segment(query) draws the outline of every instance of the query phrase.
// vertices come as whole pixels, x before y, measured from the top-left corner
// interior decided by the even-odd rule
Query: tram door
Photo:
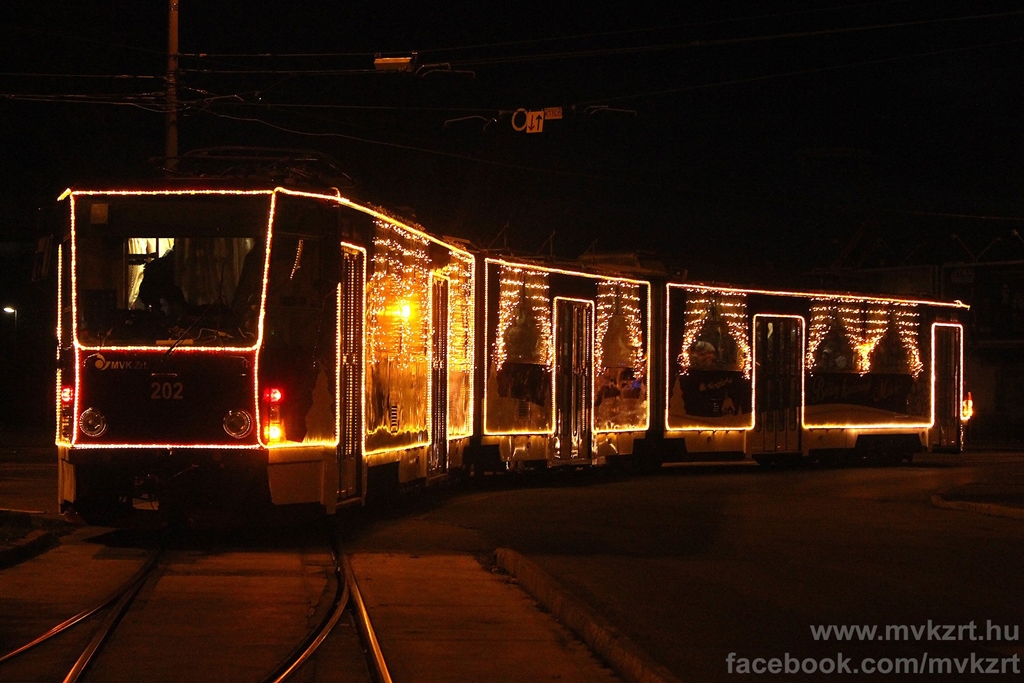
[[[957,325],[940,325],[933,327],[933,361],[935,371],[934,384],[934,410],[935,420],[931,435],[932,446],[936,448],[960,451],[962,447],[962,423],[960,419],[962,395],[962,328]]]
[[[365,282],[364,253],[343,247],[341,267],[341,280],[340,355],[341,359],[339,396],[340,400],[340,439],[338,451],[338,501],[362,494],[364,490],[359,463],[362,429],[362,344],[364,320],[363,297]]]
[[[443,473],[447,468],[448,446],[448,353],[449,330],[448,328],[449,288],[448,280],[437,279],[433,281],[432,312],[433,331],[432,346],[431,379],[431,444],[428,455],[427,472],[428,477]]]
[[[801,450],[803,350],[803,318],[793,317],[756,315],[754,319],[754,348],[755,419],[753,432],[749,436],[748,446],[754,455],[761,453],[795,453]]]
[[[556,323],[555,394],[555,460],[591,459],[592,366],[593,306],[591,302],[574,300],[556,299],[555,319]]]

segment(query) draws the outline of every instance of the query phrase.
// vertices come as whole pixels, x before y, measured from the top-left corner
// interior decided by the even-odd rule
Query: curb
[[[967,511],[993,516],[1017,519],[1024,519],[1024,508],[1011,507],[997,504],[955,500],[948,500],[935,493],[931,499],[933,505],[940,508]]]
[[[494,554],[497,565],[514,577],[520,586],[540,602],[542,606],[578,636],[598,655],[611,665],[620,676],[630,683],[682,683],[679,679],[663,666],[655,662],[626,637],[568,592],[549,574],[535,563],[515,551],[505,548],[497,548]]]
[[[53,533],[43,530],[34,530],[21,539],[15,541],[13,545],[0,548],[0,569],[11,567],[41,553],[57,543],[57,539]]]

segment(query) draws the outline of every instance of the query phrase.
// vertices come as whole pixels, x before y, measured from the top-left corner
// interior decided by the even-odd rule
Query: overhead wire
[[[257,123],[279,131],[308,137],[335,138],[396,149],[467,161],[483,165],[506,168],[513,170],[612,183],[624,183],[629,185],[732,200],[792,204],[810,207],[883,213],[903,215],[928,216],[1015,222],[1024,222],[1024,217],[981,215],[894,208],[819,201],[768,194],[735,192],[705,189],[671,183],[655,182],[624,176],[611,177],[600,174],[514,163],[510,162],[379,140],[342,133],[322,131],[302,131],[272,123],[262,119],[251,117],[241,117],[205,110],[207,114],[227,119]]]
[[[948,18],[942,18],[853,27],[792,32],[755,36],[706,40],[697,40],[653,45],[556,52],[532,55],[471,59],[454,62],[461,66],[476,66],[496,64],[523,63],[561,59],[643,53],[705,47],[747,44],[777,40],[855,33],[875,30],[918,26],[949,22],[1001,18],[1024,15],[1024,10],[1009,12]]]
[[[48,36],[117,48],[121,49],[166,57],[166,52],[154,49],[100,40],[72,34],[67,34],[58,32],[8,24],[0,23],[0,28]]]
[[[922,52],[828,66],[811,68],[705,83],[642,92],[625,95],[620,95],[576,102],[572,106],[582,106],[692,91],[778,79],[881,64],[917,58],[937,56],[954,53],[1024,43],[1024,37],[1011,40],[999,41],[947,49]]]
[[[165,76],[134,74],[95,74],[73,73],[42,73],[20,72],[0,72],[0,77],[27,78],[70,78],[93,79],[112,79],[116,80],[120,79],[129,80],[133,79],[144,80],[163,80]]]
[[[419,54],[447,53],[487,48],[504,47],[634,34],[723,24],[820,13],[885,5],[906,3],[914,0],[876,0],[876,1],[828,7],[753,15],[725,19],[690,22],[607,31],[519,40],[419,49],[415,50]],[[182,53],[182,57],[209,58],[320,58],[343,57],[372,57],[380,52],[361,51],[357,52],[279,53]],[[410,52],[414,50],[394,50],[387,54]]]
[[[645,53],[746,44],[811,37],[859,33],[870,31],[941,24],[948,23],[1024,16],[1024,9],[1015,11],[934,18],[822,29],[730,38],[694,40],[645,45],[569,50],[534,54],[471,58],[450,61],[453,66],[466,67],[533,62]],[[373,69],[213,69],[186,68],[182,70],[208,74],[252,74],[333,75],[380,73]],[[375,53],[303,53],[301,57],[352,56],[367,57]],[[297,57],[301,54],[258,55],[272,57]],[[418,50],[417,55],[433,51]],[[218,57],[228,57],[233,56],[219,53]],[[195,53],[187,56],[207,56]]]

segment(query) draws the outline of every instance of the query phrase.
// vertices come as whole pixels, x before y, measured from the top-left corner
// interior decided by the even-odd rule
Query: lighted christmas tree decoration
[[[549,276],[546,271],[523,268],[512,265],[502,265],[499,270],[499,299],[497,335],[494,348],[494,362],[496,370],[501,370],[506,361],[551,366],[553,357],[553,346]]]
[[[829,335],[841,335],[853,353],[852,362],[848,369],[863,375],[871,371],[872,354],[891,326],[895,322],[900,341],[908,355],[908,372],[916,378],[923,370],[919,347],[919,315],[914,304],[899,302],[863,302],[850,298],[813,301],[811,308],[811,323],[805,363],[812,373],[826,369],[834,371],[847,369],[836,363],[836,357],[825,358],[836,352],[825,342]]]
[[[725,292],[697,288],[689,290],[684,317],[684,333],[677,360],[684,375],[694,368],[694,355],[700,353],[705,346],[711,347],[706,352],[715,355],[717,360],[721,360],[723,349],[702,340],[709,332],[709,326],[717,324],[723,325],[725,334],[736,349],[736,365],[748,380],[751,376],[753,364],[749,340],[749,325],[747,311],[746,295],[741,293]]]
[[[638,284],[604,280],[597,283],[597,309],[595,359],[595,367],[601,369],[612,367],[628,367],[633,369],[635,379],[640,379],[645,375],[646,363],[643,340],[640,289]]]

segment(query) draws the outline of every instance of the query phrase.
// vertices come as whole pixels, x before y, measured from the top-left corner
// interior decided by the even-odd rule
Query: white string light
[[[737,363],[745,378],[750,378],[752,371],[752,356],[749,341],[749,327],[745,294],[719,292],[710,290],[696,289],[687,299],[684,317],[684,331],[682,343],[677,359],[683,373],[688,373],[692,366],[690,354],[693,347],[708,324],[717,321],[725,323],[727,333],[737,349]]]

